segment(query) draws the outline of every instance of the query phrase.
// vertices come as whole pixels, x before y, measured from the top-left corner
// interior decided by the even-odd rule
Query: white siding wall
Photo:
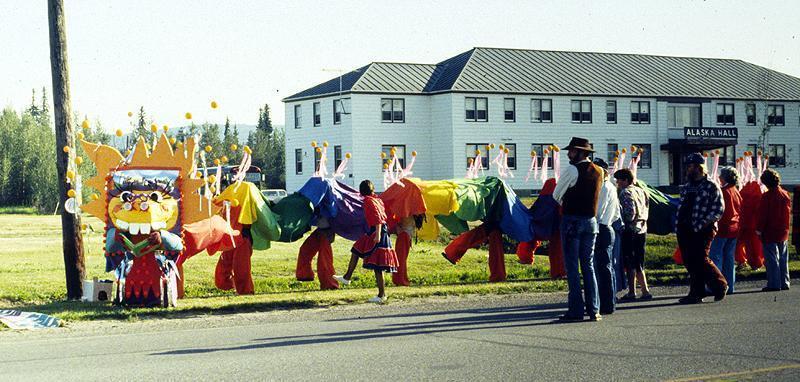
[[[353,114],[343,114],[341,124],[333,125],[333,100],[339,98],[338,96],[292,102],[285,103],[286,127],[286,154],[285,159],[286,167],[286,190],[291,193],[298,190],[314,172],[314,151],[310,144],[312,140],[316,140],[320,145],[324,141],[328,141],[329,145],[327,154],[328,168],[329,173],[334,171],[334,145],[341,145],[343,153],[353,151],[352,118]],[[295,149],[303,149],[303,174],[295,174]],[[319,102],[321,110],[321,121],[320,126],[313,126],[313,106],[314,102]],[[294,127],[294,105],[301,105],[302,123],[299,129]],[[350,170],[346,172],[345,182],[352,184],[351,179],[352,167],[349,165]],[[352,104],[349,100],[345,99],[345,105]],[[352,112],[352,106],[347,108],[347,112]]]
[[[420,95],[388,95],[354,94],[352,98],[353,120],[353,137],[354,143],[352,167],[356,185],[366,178],[372,180],[377,190],[382,192],[383,188],[382,162],[380,156],[382,145],[406,145],[406,164],[412,160],[411,151],[417,151],[418,157],[413,169],[413,176],[428,179],[433,179],[434,162],[432,156],[431,97]],[[403,99],[405,106],[405,121],[401,123],[396,122],[390,123],[381,121],[381,102],[382,98]]]
[[[287,190],[291,192],[299,188],[313,172],[313,152],[310,146],[312,140],[329,142],[329,171],[333,170],[333,145],[342,145],[344,152],[352,152],[353,156],[345,182],[355,186],[363,179],[372,179],[378,190],[382,190],[381,145],[406,145],[406,160],[411,161],[411,150],[419,153],[414,169],[414,176],[426,179],[444,179],[462,177],[465,173],[466,161],[465,144],[472,143],[517,144],[517,168],[508,182],[514,189],[539,189],[542,183],[536,181],[524,182],[530,162],[531,143],[555,144],[563,148],[573,135],[588,138],[595,146],[596,156],[607,159],[607,144],[617,144],[620,149],[636,144],[651,144],[651,168],[638,170],[639,178],[653,185],[667,185],[671,182],[669,153],[659,148],[668,141],[667,114],[668,102],[645,98],[446,93],[434,95],[404,95],[352,94],[350,100],[349,115],[343,115],[342,124],[333,126],[333,97],[286,103],[287,139],[286,152]],[[779,169],[786,184],[800,184],[800,103],[776,103],[784,105],[785,126],[772,126],[767,143],[786,145],[786,167]],[[706,127],[716,127],[716,106],[718,102],[735,103],[735,125],[739,130],[739,144],[736,148],[737,157],[742,155],[748,144],[756,144],[766,113],[766,102],[757,102],[757,126],[746,126],[745,101],[714,101],[701,103],[702,124]],[[381,98],[401,98],[405,100],[405,123],[381,123]],[[465,97],[484,97],[488,99],[488,122],[469,122],[465,120]],[[552,123],[535,123],[531,121],[531,99],[552,99]],[[571,100],[592,100],[592,123],[580,124],[571,122]],[[631,101],[650,101],[650,124],[631,123]],[[504,98],[515,98],[516,122],[504,122]],[[617,124],[606,123],[606,100],[617,101]],[[294,151],[298,148],[304,149],[303,175],[295,175]],[[320,102],[322,113],[321,127],[313,127],[313,102]],[[294,129],[294,107],[297,103],[302,105],[302,128]],[[568,164],[566,150],[560,152],[562,168]],[[486,175],[497,175],[493,165]],[[499,152],[496,147],[491,153],[492,158]]]
[[[471,143],[517,144],[517,169],[513,171],[514,177],[506,180],[514,189],[541,189],[541,182],[536,181],[524,182],[531,161],[530,154],[532,144],[551,143],[563,148],[567,145],[572,136],[580,136],[588,139],[595,145],[596,155],[605,159],[608,142],[618,144],[620,149],[641,143],[650,143],[652,151],[652,169],[639,169],[638,174],[644,181],[654,184],[658,184],[658,166],[660,162],[660,147],[657,143],[658,130],[655,121],[648,124],[630,124],[630,100],[649,101],[651,108],[651,120],[656,120],[655,99],[645,99],[590,97],[509,95],[453,94],[452,100],[453,120],[453,161],[456,165],[454,176],[464,176],[466,164],[466,144]],[[473,97],[488,97],[488,122],[465,122],[464,98]],[[552,123],[535,123],[531,121],[531,99],[552,99]],[[580,124],[571,122],[571,100],[592,100],[592,123]],[[504,98],[514,98],[516,106],[516,122],[504,122]],[[605,100],[617,100],[617,124],[606,124]],[[562,150],[560,154],[562,169],[568,164],[567,152]],[[487,175],[497,175],[496,170],[493,165]],[[490,153],[492,158],[499,153],[497,148]]]

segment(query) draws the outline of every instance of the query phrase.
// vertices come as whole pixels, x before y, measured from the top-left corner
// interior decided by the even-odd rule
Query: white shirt
[[[599,224],[610,226],[617,220],[621,218],[620,204],[618,199],[616,187],[608,180],[604,180],[602,184],[598,198],[596,218]]]
[[[575,185],[577,182],[579,175],[577,168],[574,164],[569,164],[562,172],[554,190],[553,196],[557,203],[562,204],[562,199],[567,190]],[[585,162],[589,162],[587,158],[575,164]]]

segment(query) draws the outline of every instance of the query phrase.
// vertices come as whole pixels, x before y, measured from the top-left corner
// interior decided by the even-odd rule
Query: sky
[[[239,124],[256,124],[259,108],[269,104],[274,124],[284,123],[283,98],[338,75],[337,70],[349,71],[373,61],[394,62],[436,63],[477,46],[553,50],[629,53],[741,59],[800,78],[800,30],[797,1],[574,1],[570,0],[552,1],[418,1],[299,1],[64,0],[65,5],[72,108],[92,120],[99,119],[107,130],[129,129],[128,112],[143,106],[156,123],[180,126],[185,112],[192,112],[195,121],[224,122],[226,117]],[[47,0],[0,0],[0,106],[23,110],[30,102],[32,89],[51,88],[47,10]],[[212,111],[209,104],[214,99],[220,106]]]

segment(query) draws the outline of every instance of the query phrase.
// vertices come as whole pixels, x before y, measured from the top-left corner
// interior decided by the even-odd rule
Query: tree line
[[[58,197],[54,128],[51,119],[47,94],[44,88],[38,101],[34,90],[30,105],[20,113],[7,106],[0,114],[0,207],[11,206],[33,207],[40,213],[52,213],[57,209]],[[269,188],[285,188],[284,164],[285,148],[285,136],[283,130],[273,128],[269,112],[269,106],[265,105],[259,112],[259,121],[256,129],[247,136],[247,144],[252,150],[252,163],[266,173],[266,181],[263,186]],[[242,153],[237,124],[232,126],[228,118],[222,126],[215,123],[190,124],[179,128],[166,130],[169,137],[181,142],[189,136],[201,134],[203,146],[209,145],[213,148],[212,153],[207,155],[207,165],[212,167],[214,159],[226,159],[228,164],[235,165],[241,161]],[[73,114],[77,137],[117,147],[123,152],[133,146],[138,136],[143,136],[147,142],[152,142],[155,135],[153,119],[146,114],[144,107],[140,107],[132,126],[133,134],[120,137],[105,130],[98,119],[90,123],[88,128],[81,128],[84,118],[80,118],[78,113]],[[95,169],[78,144],[75,155],[83,157],[84,163],[78,166],[78,173],[84,180],[94,175]],[[88,197],[91,190],[84,188],[81,196]],[[156,126],[159,135],[165,130],[163,126]]]

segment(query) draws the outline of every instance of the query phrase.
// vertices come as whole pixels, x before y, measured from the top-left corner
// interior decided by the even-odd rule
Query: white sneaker
[[[338,275],[333,275],[333,277],[339,284],[344,285],[348,285],[352,282],[342,276]]]
[[[384,297],[376,296],[369,299],[368,302],[372,303],[381,304],[385,303],[387,299],[388,298]]]

